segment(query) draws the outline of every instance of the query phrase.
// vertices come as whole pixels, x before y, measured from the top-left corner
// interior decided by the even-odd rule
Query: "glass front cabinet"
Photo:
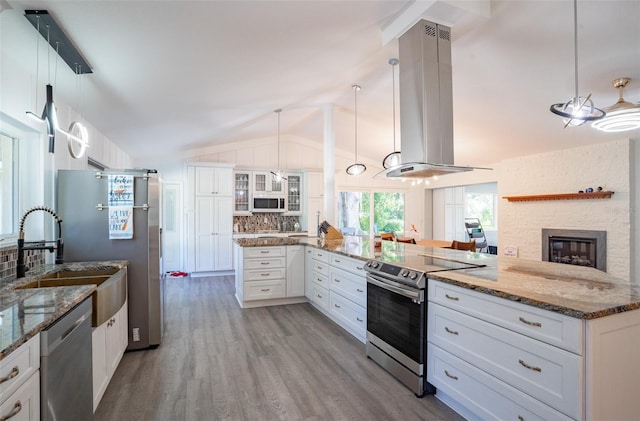
[[[302,212],[301,202],[302,202],[302,173],[289,173],[286,175],[287,179],[287,214],[292,215],[300,215]]]
[[[251,172],[247,171],[238,171],[234,173],[234,215],[250,215],[251,213],[250,201],[251,185]]]
[[[277,181],[272,173],[268,171],[253,171],[253,190],[254,194],[259,195],[267,193],[280,193],[284,192],[284,181]]]

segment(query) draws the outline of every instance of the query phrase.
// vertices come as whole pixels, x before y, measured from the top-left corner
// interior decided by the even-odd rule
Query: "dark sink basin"
[[[109,268],[107,269],[72,271],[62,271],[46,275],[41,278],[32,281],[15,288],[16,289],[23,289],[53,287],[89,285],[96,285],[97,288],[92,295],[93,299],[92,325],[96,327],[108,320],[119,310],[126,301],[127,293],[127,273],[126,268],[121,269],[115,268]]]

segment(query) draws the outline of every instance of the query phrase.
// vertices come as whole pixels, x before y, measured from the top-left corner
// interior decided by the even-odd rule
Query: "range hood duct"
[[[474,167],[454,166],[453,133],[452,73],[451,48],[451,32],[449,27],[424,20],[421,20],[399,38],[399,78],[401,149],[402,164],[384,171],[387,177],[401,177],[424,178],[458,172],[471,171]]]

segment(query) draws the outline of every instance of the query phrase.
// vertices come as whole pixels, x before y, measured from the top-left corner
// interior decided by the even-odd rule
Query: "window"
[[[371,232],[375,234],[381,232],[395,232],[399,235],[404,235],[404,193],[390,192],[349,192],[339,192],[338,197],[338,227],[344,234],[353,235],[369,236]]]
[[[484,229],[485,230],[497,230],[497,195],[495,182],[486,184],[472,185],[464,187],[465,197],[464,203],[465,205],[465,218],[478,218]]]
[[[0,205],[0,236],[17,233],[17,195],[18,177],[17,140],[4,134],[0,133],[0,196],[1,200]]]

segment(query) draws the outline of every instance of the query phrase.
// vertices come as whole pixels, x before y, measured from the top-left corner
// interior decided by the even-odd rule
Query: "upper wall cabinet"
[[[243,171],[241,170],[234,173],[234,189],[235,193],[234,198],[234,215],[250,215],[251,213],[250,199],[251,191],[251,171]]]
[[[302,173],[287,173],[287,215],[300,215],[302,212],[302,192],[303,194]]]
[[[253,192],[257,195],[273,193],[285,193],[285,181],[276,181],[272,173],[268,171],[253,171]]]
[[[195,194],[198,196],[232,196],[232,171],[228,168],[204,167],[195,167]]]

